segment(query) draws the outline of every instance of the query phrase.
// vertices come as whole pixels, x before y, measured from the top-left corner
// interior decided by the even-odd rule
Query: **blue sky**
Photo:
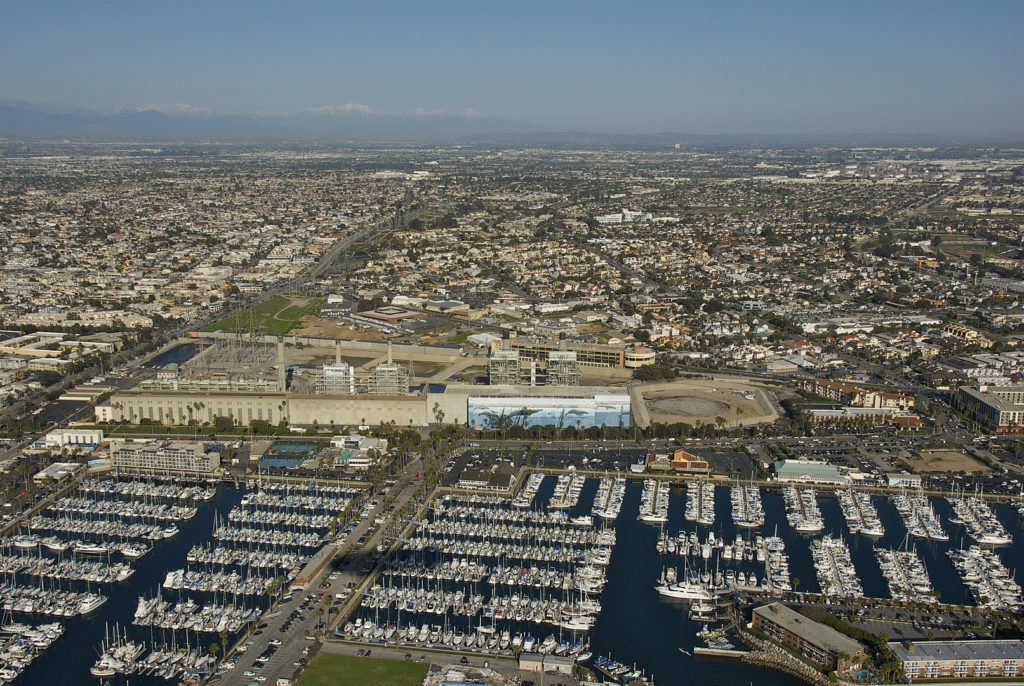
[[[1024,1],[970,1],[662,2],[486,1],[238,2],[224,0],[155,2],[0,0],[0,100],[59,103],[102,109],[132,108],[158,103],[237,112],[295,112],[317,107],[353,104],[387,112],[447,110],[473,112],[562,129],[631,133],[901,133],[994,134],[1024,132]]]

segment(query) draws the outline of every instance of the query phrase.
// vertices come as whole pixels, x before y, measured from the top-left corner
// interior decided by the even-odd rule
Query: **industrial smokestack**
[[[278,375],[279,388],[282,392],[286,391],[285,349],[285,345],[283,337],[279,336],[277,340]]]
[[[335,364],[342,364],[342,352],[340,340],[335,340]]]
[[[389,337],[387,344],[387,362],[389,366],[393,363],[393,359],[392,340]]]

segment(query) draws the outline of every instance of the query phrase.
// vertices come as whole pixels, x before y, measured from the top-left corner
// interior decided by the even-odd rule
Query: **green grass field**
[[[224,319],[204,328],[204,331],[224,331],[231,332],[238,331],[247,332],[252,325],[256,332],[273,335],[284,335],[297,326],[303,316],[318,313],[323,303],[323,299],[285,296],[276,296],[249,309],[233,313]]]
[[[984,242],[971,242],[943,241],[939,247],[941,251],[954,254],[979,254],[991,256],[999,254],[1007,250],[1007,246],[997,245],[994,246]]]
[[[427,663],[407,662],[322,653],[316,655],[298,681],[298,686],[362,686],[371,684],[375,686],[421,686],[428,669]]]

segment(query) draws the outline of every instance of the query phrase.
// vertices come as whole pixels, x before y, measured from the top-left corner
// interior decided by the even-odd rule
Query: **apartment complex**
[[[823,624],[813,621],[779,602],[753,609],[753,627],[761,631],[770,639],[801,654],[811,662],[825,671],[841,670],[861,664],[866,658],[865,648],[860,643]]]
[[[906,411],[914,408],[914,397],[910,395],[866,388],[856,385],[830,380],[814,379],[803,382],[802,387],[806,390],[817,395],[854,407],[882,409],[886,408]]]
[[[922,679],[967,679],[971,680],[1008,678],[1024,676],[1024,640],[968,640],[964,641],[914,641],[892,642],[888,645],[902,663],[906,677],[912,681]]]

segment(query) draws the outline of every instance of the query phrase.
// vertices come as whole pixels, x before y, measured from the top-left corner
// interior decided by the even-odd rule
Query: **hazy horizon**
[[[45,2],[6,4],[0,12],[0,100],[58,104],[104,111],[154,109],[184,115],[318,112],[358,116],[443,114],[504,119],[546,129],[631,134],[657,133],[818,135],[889,134],[968,136],[1018,136],[1024,132],[1023,46],[1016,35],[1024,24],[1024,2],[815,3],[699,5],[652,2],[631,7],[595,2],[491,4],[455,3],[304,4],[300,9],[261,2],[181,3],[164,6],[118,2],[91,4]]]

